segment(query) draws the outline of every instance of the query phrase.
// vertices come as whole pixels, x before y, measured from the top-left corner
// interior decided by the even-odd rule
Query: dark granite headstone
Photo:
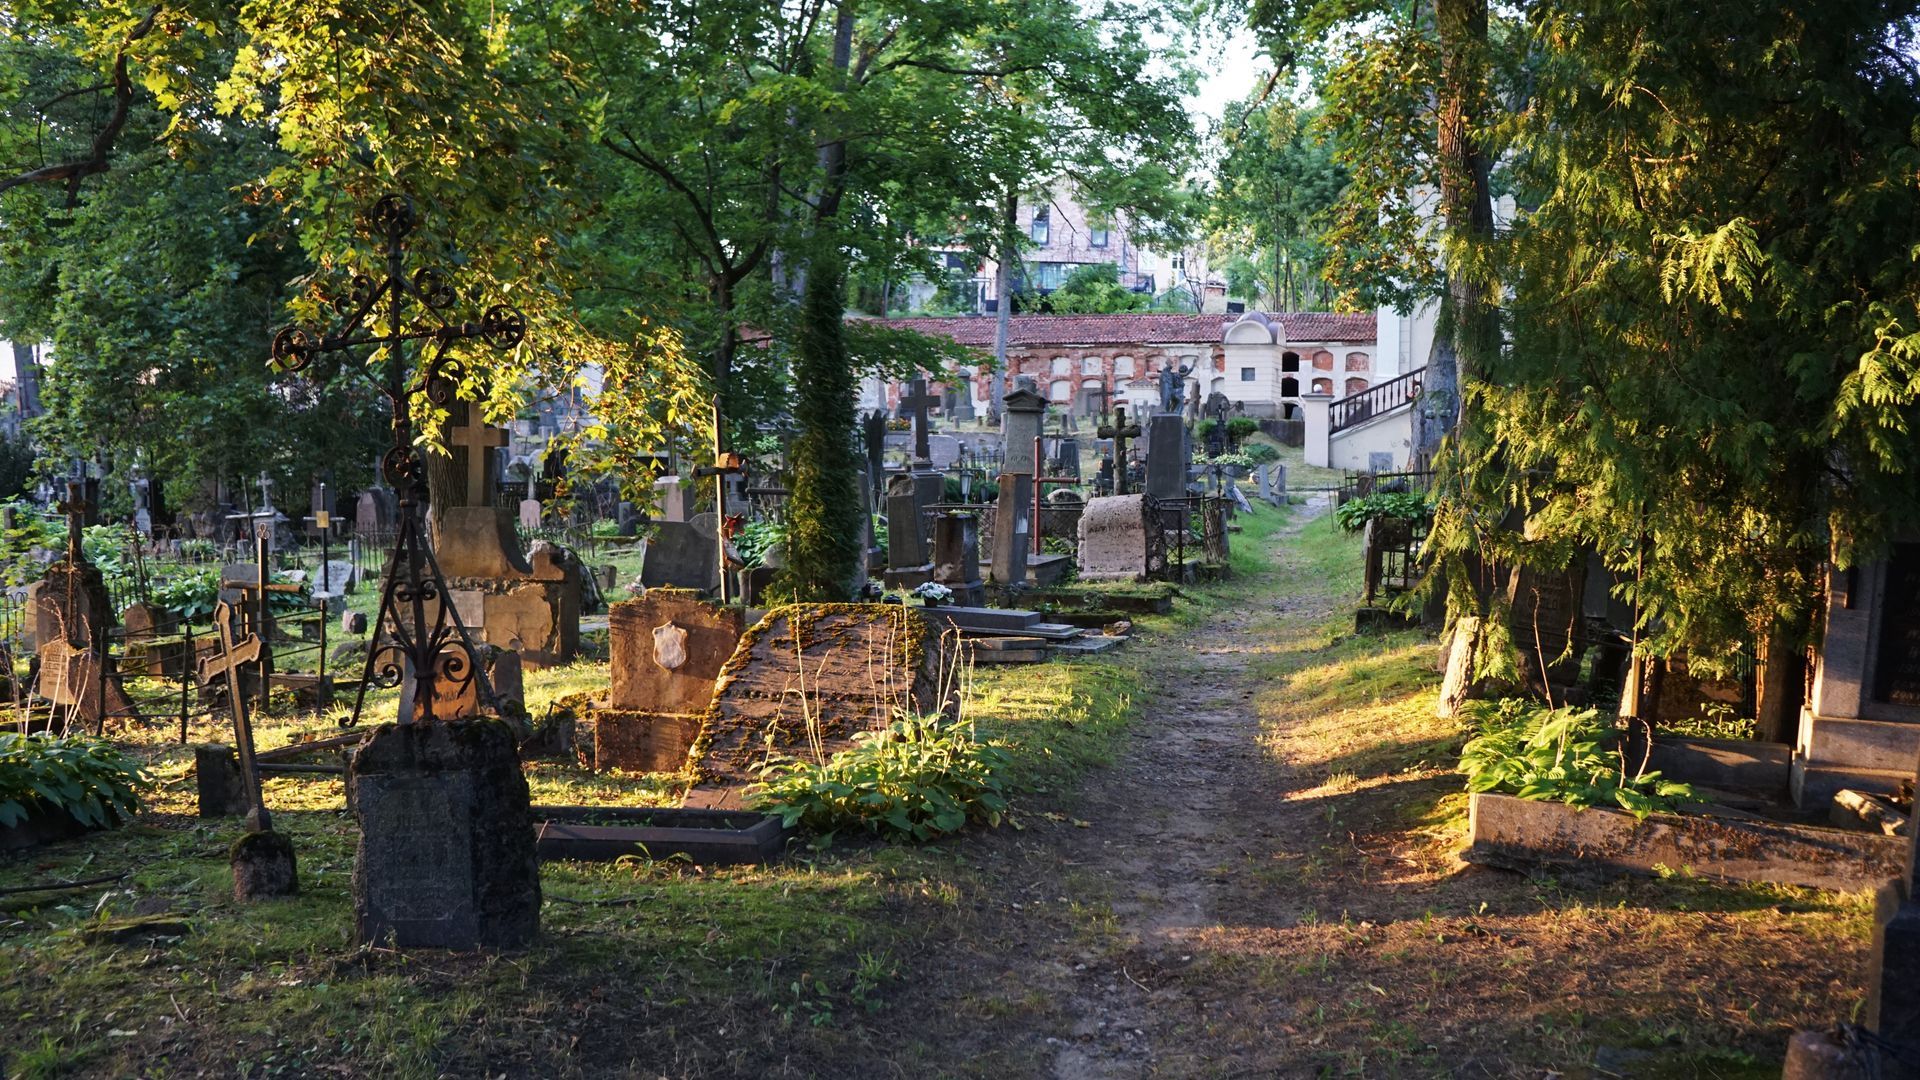
[[[955,593],[954,603],[976,607],[984,602],[984,587],[979,570],[979,521],[971,513],[947,513],[936,519],[933,558],[933,581],[946,586]]]
[[[351,760],[349,790],[361,831],[353,874],[355,936],[358,943],[458,949],[524,946],[538,933],[541,895],[529,793],[510,728],[493,719],[450,723],[390,725],[376,729]]]
[[[658,524],[656,534],[648,543],[641,576],[642,584],[648,588],[667,586],[710,592],[717,589],[719,584],[717,537],[710,515],[700,515],[696,521],[688,522],[665,521]]]
[[[1161,413],[1150,416],[1147,426],[1147,462],[1146,493],[1157,500],[1179,499],[1186,497],[1188,465],[1184,427],[1178,414]]]

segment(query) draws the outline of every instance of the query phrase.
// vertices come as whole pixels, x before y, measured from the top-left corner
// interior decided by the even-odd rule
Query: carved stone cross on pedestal
[[[467,449],[466,505],[487,506],[493,504],[493,495],[489,488],[490,449],[508,445],[508,432],[484,422],[479,404],[466,403],[466,421],[451,431],[451,445]]]
[[[912,381],[909,394],[901,399],[900,406],[909,411],[913,421],[915,440],[915,464],[925,463],[930,464],[929,429],[928,408],[939,403],[940,399],[928,393],[925,378],[917,378]]]
[[[1127,494],[1126,488],[1127,484],[1126,452],[1128,440],[1142,436],[1142,429],[1138,422],[1128,423],[1124,405],[1115,406],[1113,423],[1102,423],[1095,432],[1101,439],[1111,439],[1114,443],[1114,496]]]

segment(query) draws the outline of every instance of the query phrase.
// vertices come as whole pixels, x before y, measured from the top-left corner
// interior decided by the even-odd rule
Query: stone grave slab
[[[754,781],[758,767],[769,760],[810,758],[814,735],[827,754],[849,747],[856,733],[885,726],[902,707],[926,714],[942,709],[942,639],[917,609],[895,604],[798,604],[772,609],[742,637],[739,647],[720,675],[704,733],[705,750],[696,764],[703,778],[688,804],[721,807],[739,806],[739,789]],[[810,736],[809,717],[817,730]]]
[[[704,711],[712,699],[714,685],[746,630],[742,609],[711,604],[684,590],[656,589],[637,599],[615,603],[610,609],[611,705],[614,710],[636,710],[651,713],[696,713]]]

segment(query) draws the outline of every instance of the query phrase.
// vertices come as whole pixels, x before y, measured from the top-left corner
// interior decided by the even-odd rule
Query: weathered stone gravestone
[[[541,897],[529,790],[519,763],[513,732],[499,721],[477,720],[451,723],[386,725],[375,730],[352,759],[348,786],[361,832],[353,872],[355,936],[359,944],[460,949],[521,947],[537,935]]]
[[[542,505],[538,499],[527,498],[521,500],[518,505],[519,524],[521,528],[528,530],[536,530],[542,527]]]
[[[885,583],[889,588],[910,589],[932,579],[931,553],[918,476],[910,474],[895,474],[889,478],[887,500],[888,534],[888,559]]]
[[[747,633],[719,677],[703,737],[706,749],[696,764],[704,780],[689,798],[689,805],[739,806],[740,789],[756,779],[758,767],[770,760],[814,759],[816,748],[828,755],[850,746],[855,733],[884,727],[901,708],[924,714],[948,709],[953,669],[943,661],[942,640],[916,608],[892,604],[864,605],[792,605],[773,609]]]
[[[696,515],[692,521],[664,521],[658,524],[656,535],[648,542],[641,575],[642,584],[647,588],[670,587],[712,592],[719,587],[718,520],[712,513]]]
[[[372,488],[360,493],[355,506],[355,530],[357,534],[376,536],[384,535],[394,530],[396,510],[393,493],[383,488]]]
[[[704,711],[712,699],[714,684],[745,631],[743,609],[713,605],[686,591],[658,588],[637,599],[615,603],[609,611],[612,709],[693,715]]]
[[[357,580],[356,568],[352,562],[341,560],[328,560],[319,567],[312,585],[312,595],[315,600],[329,604],[329,610],[332,610],[331,602],[352,592]]]
[[[930,434],[927,439],[929,455],[928,459],[933,468],[943,470],[954,467],[960,460],[962,453],[962,442],[957,436],[938,434]]]
[[[1152,499],[1144,494],[1095,498],[1089,501],[1079,521],[1078,548],[1079,575],[1084,580],[1145,580],[1161,568],[1157,563],[1164,562],[1163,543],[1158,543],[1158,527],[1149,508]]]
[[[124,629],[126,652],[121,665],[123,669],[158,676],[179,675],[189,660],[185,642],[175,641],[160,643],[158,639],[179,634],[179,620],[172,612],[152,604],[138,602],[128,606],[121,614],[120,621]]]
[[[1032,476],[1038,474],[1034,440],[1041,434],[1048,405],[1046,399],[1034,389],[1030,380],[1022,377],[1015,389],[1005,395],[1002,434],[1004,442],[1004,457],[1003,472]]]
[[[571,661],[578,649],[583,568],[562,549],[536,540],[523,559],[515,549],[484,541],[463,547],[452,557],[440,556],[449,595],[468,630],[479,642],[519,652],[528,668],[534,670]],[[504,513],[488,507],[450,508],[449,519],[479,517],[485,526],[478,535],[503,542],[495,526],[512,527],[504,521]],[[475,516],[462,513],[468,510],[486,511]]]
[[[953,603],[965,606],[978,606],[984,603],[985,594],[979,571],[979,521],[971,513],[947,513],[936,519],[932,580],[949,588],[954,594]]]

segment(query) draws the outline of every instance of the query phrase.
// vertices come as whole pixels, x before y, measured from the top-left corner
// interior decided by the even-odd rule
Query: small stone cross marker
[[[487,489],[489,449],[508,445],[508,433],[503,429],[489,425],[481,418],[481,409],[476,403],[468,403],[465,424],[452,429],[453,445],[465,447],[468,451],[466,488],[468,505],[477,506],[492,505],[492,494]]]
[[[1114,440],[1114,495],[1126,495],[1126,453],[1128,440],[1140,437],[1143,432],[1138,422],[1128,423],[1124,405],[1115,406],[1113,423],[1099,425],[1096,433],[1100,438]]]
[[[901,399],[900,405],[909,411],[913,421],[915,437],[915,457],[917,462],[930,462],[928,407],[939,403],[940,399],[928,393],[925,378],[915,378],[910,385],[910,393]]]

